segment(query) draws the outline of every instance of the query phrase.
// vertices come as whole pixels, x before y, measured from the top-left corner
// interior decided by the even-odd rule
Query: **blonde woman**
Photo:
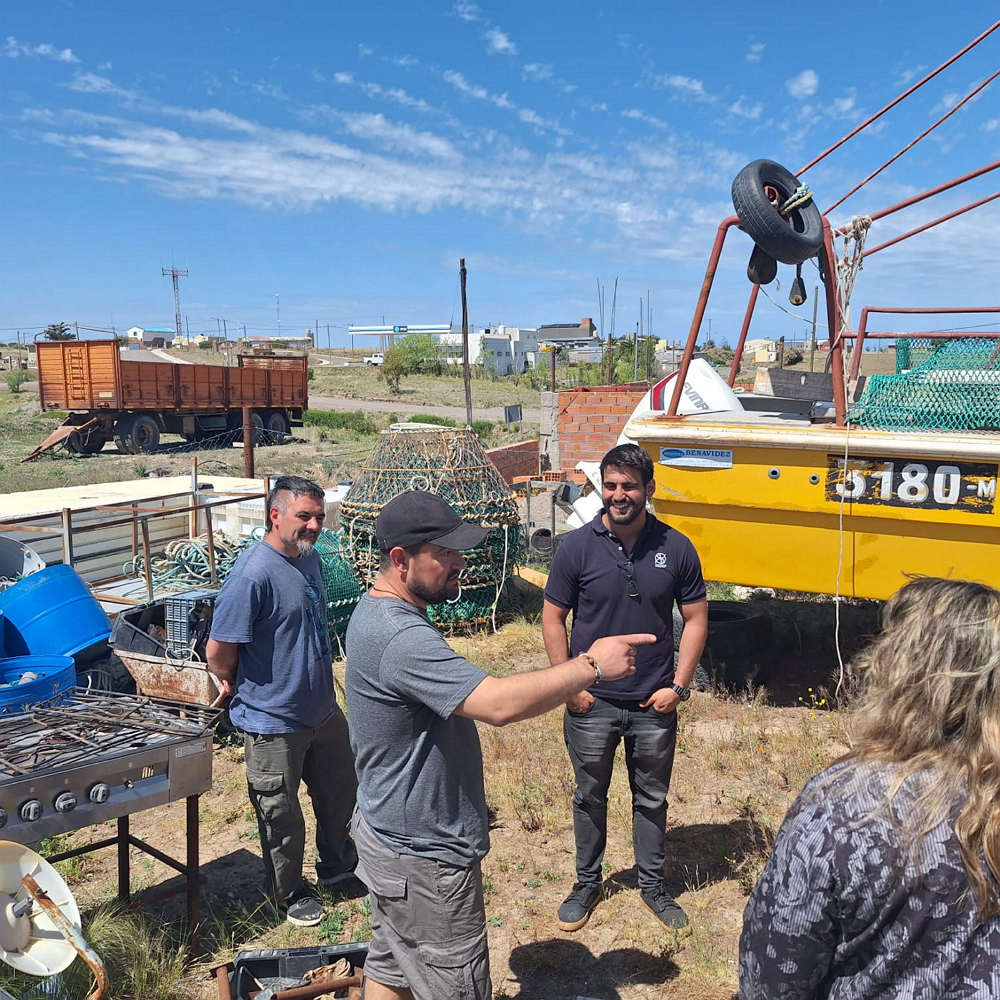
[[[922,578],[905,585],[884,607],[884,630],[856,663],[862,688],[850,721],[852,752],[808,783],[783,822],[773,853],[748,902],[740,945],[740,1000],[912,998],[916,1000],[987,1000],[1000,994],[1000,591],[965,581]]]

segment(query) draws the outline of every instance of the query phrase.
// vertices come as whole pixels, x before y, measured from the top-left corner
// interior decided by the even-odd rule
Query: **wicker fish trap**
[[[379,512],[394,497],[409,490],[423,490],[442,496],[463,519],[491,529],[483,545],[465,553],[468,564],[462,578],[460,595],[455,601],[429,607],[428,614],[437,625],[457,631],[496,623],[497,616],[510,611],[517,594],[508,582],[521,553],[523,538],[516,501],[476,435],[469,430],[420,426],[384,431],[342,503],[339,513],[347,551],[351,554],[358,578],[368,586],[374,581],[380,561],[374,530]]]

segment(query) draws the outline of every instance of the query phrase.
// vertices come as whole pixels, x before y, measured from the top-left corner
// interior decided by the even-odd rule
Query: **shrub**
[[[303,425],[350,430],[362,434],[378,434],[378,427],[372,419],[360,411],[352,411],[348,412],[308,409],[303,412]]]
[[[211,341],[206,340],[199,342],[198,347],[201,350],[212,350],[212,345]]]
[[[481,437],[486,437],[494,428],[495,422],[483,419],[473,420],[472,429],[475,434]]]
[[[24,369],[13,369],[5,373],[5,380],[8,387],[11,392],[16,394],[21,392],[21,387],[25,382],[30,380],[29,374]]]
[[[307,380],[312,382],[315,378],[315,369],[312,367],[307,367]]]
[[[409,422],[430,424],[447,427],[454,427],[459,426],[454,419],[433,414],[415,414],[408,418]]]

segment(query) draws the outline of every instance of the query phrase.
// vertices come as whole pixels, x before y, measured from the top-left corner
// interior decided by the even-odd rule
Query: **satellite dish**
[[[78,955],[77,949],[64,935],[52,918],[27,890],[22,881],[27,876],[32,876],[38,885],[78,933],[80,926],[79,910],[71,892],[62,878],[51,865],[35,852],[17,843],[0,841],[0,959],[20,972],[35,976],[51,976],[64,971]]]

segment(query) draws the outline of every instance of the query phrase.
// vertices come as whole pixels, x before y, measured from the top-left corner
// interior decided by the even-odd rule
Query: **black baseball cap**
[[[402,493],[385,505],[377,518],[376,535],[380,550],[388,551],[397,546],[409,548],[425,543],[433,543],[441,547],[463,550],[472,549],[482,544],[490,530],[464,521],[444,499],[433,493],[415,490]]]

